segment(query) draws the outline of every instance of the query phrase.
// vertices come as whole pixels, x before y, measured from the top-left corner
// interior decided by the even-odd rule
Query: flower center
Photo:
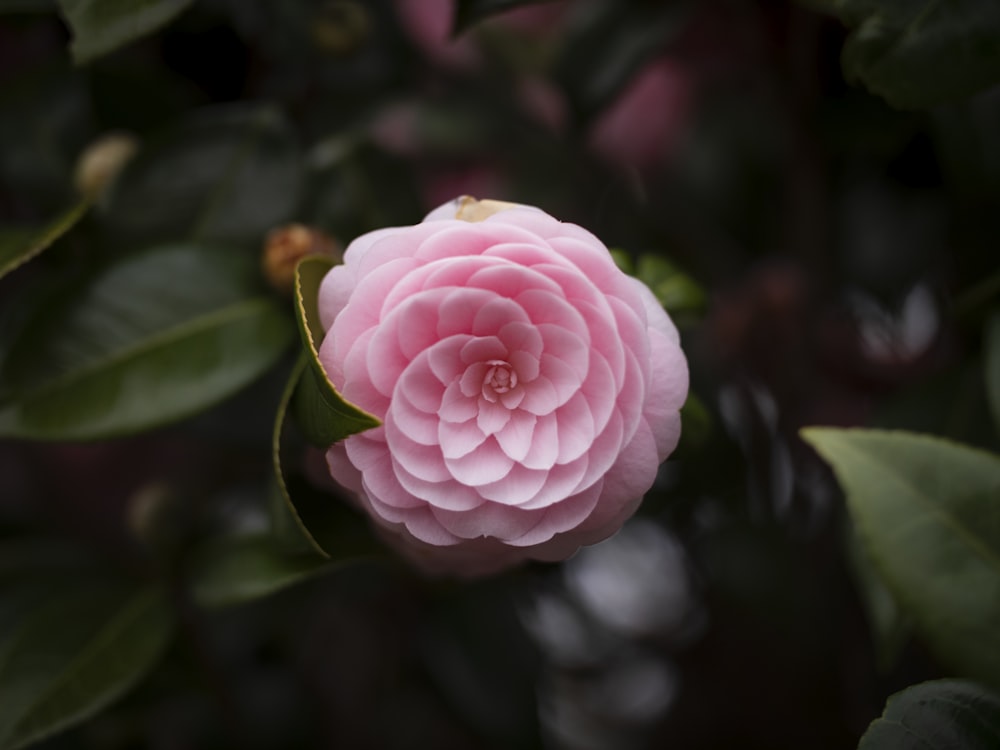
[[[518,385],[518,376],[510,364],[502,360],[490,360],[485,363],[489,366],[484,377],[483,386],[484,392],[490,390],[496,394],[501,394],[506,393]]]

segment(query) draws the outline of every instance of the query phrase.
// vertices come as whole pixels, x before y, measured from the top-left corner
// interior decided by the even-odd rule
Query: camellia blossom
[[[325,333],[318,356],[332,383],[346,399],[381,419],[383,426],[352,436],[328,449],[327,460],[333,478],[351,493],[399,549],[431,570],[471,575],[495,571],[528,559],[557,561],[613,534],[636,509],[680,435],[680,409],[687,395],[688,371],[676,328],[646,286],[617,269],[606,247],[590,232],[531,207],[463,198],[434,210],[420,225],[377,230],[354,240],[320,286],[319,309]]]

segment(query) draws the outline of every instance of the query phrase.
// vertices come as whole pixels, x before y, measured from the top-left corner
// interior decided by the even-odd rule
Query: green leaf
[[[42,252],[79,222],[90,206],[89,201],[80,201],[40,230],[24,229],[0,229],[0,279]]]
[[[71,51],[76,64],[83,64],[147,35],[166,25],[188,7],[194,0],[59,0],[59,4],[73,35]]]
[[[73,590],[45,603],[26,617],[19,628],[0,645],[0,749],[11,750],[23,747],[84,720],[107,706],[135,685],[159,658],[171,634],[172,618],[163,595],[158,590],[124,591],[110,587],[76,586]]]
[[[320,256],[311,256],[300,261],[296,269],[295,294],[297,319],[309,364],[308,371],[303,373],[295,393],[293,410],[298,423],[307,439],[316,446],[324,448],[353,434],[377,427],[381,424],[379,419],[343,399],[327,376],[318,358],[318,346],[324,334],[320,323],[318,309],[318,291],[323,278],[333,265],[333,260]]]
[[[300,551],[305,547],[328,559],[347,560],[378,556],[381,547],[373,540],[369,526],[361,515],[347,507],[343,499],[330,492],[322,492],[286,471],[287,454],[294,450],[301,456],[302,446],[293,440],[283,440],[290,431],[285,423],[285,416],[300,379],[311,375],[307,354],[303,354],[293,370],[278,407],[272,438],[272,462],[276,483],[277,496],[274,503],[273,518],[276,533],[287,542],[289,548]]]
[[[908,109],[930,107],[945,101],[965,97],[1000,82],[1000,5],[991,0],[811,0],[802,0],[805,4],[836,15],[853,30],[845,43],[842,62],[847,77],[860,81],[895,107]]]
[[[939,680],[912,686],[890,697],[882,716],[871,724],[859,743],[858,750],[993,750],[1000,746],[1000,698],[974,683],[954,680]]]
[[[116,178],[108,196],[107,219],[112,229],[126,240],[190,239],[261,244],[265,233],[289,218],[297,205],[302,171],[300,152],[293,129],[281,111],[266,107],[227,106],[202,110],[153,137]]]
[[[331,570],[334,566],[327,560],[315,555],[284,555],[270,535],[249,536],[229,537],[214,541],[198,552],[192,564],[191,575],[193,596],[200,605],[210,607],[233,605],[264,597],[315,575]]]
[[[1000,309],[991,314],[986,324],[985,343],[985,374],[987,395],[994,422],[998,430],[1000,430]]]
[[[455,7],[452,35],[458,35],[476,23],[493,15],[524,6],[541,4],[553,0],[457,0]]]
[[[192,244],[163,246],[128,258],[101,271],[30,319],[12,346],[0,372],[0,392],[13,394],[0,407],[0,436],[61,440],[101,438],[131,433],[188,417],[226,398],[259,377],[276,362],[293,338],[291,322],[275,300],[258,290],[256,259],[244,255]]]
[[[666,310],[672,314],[689,311],[702,311],[706,305],[706,293],[691,277],[677,269],[670,261],[655,255],[644,255],[639,258],[636,270],[636,277],[648,286]]]
[[[913,619],[917,628],[941,659],[962,675],[1000,686],[1000,456],[941,439],[912,433],[851,429],[807,428],[801,434],[832,466],[846,496],[848,506],[865,549],[898,603]]]

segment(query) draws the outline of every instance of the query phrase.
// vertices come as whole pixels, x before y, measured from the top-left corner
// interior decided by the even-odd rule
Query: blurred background
[[[35,537],[123,577],[169,581],[177,631],[154,670],[122,701],[42,745],[48,748],[616,748],[850,749],[893,691],[944,673],[914,637],[854,546],[841,496],[829,470],[796,435],[802,425],[868,425],[926,431],[996,450],[982,372],[982,321],[997,284],[1000,225],[1000,89],[913,111],[896,109],[843,75],[840,57],[849,29],[839,20],[786,0],[561,0],[461,18],[462,33],[452,34],[456,10],[491,6],[442,0],[197,0],[150,35],[102,55],[70,54],[71,32],[52,1],[0,0],[0,227],[42,226],[89,194],[95,204],[49,252],[0,279],[0,370],[14,379],[21,326],[79,275],[149,245],[197,235],[260,261],[270,230],[297,221],[328,249],[381,226],[415,223],[438,204],[463,194],[532,204],[593,231],[657,292],[681,330],[693,377],[682,440],[635,519],[618,535],[560,565],[535,565],[477,583],[426,580],[394,559],[356,562],[261,599],[224,608],[201,608],[184,589],[191,550],[220,530],[267,531],[272,424],[291,359],[287,354],[234,396],[183,421],[127,437],[95,440],[0,441],[0,575],[11,574],[9,544]],[[83,152],[110,133],[136,157],[110,188]],[[15,621],[13,599],[0,599],[0,634]],[[300,451],[293,462],[308,477],[317,456]],[[291,315],[291,298],[273,294]]]

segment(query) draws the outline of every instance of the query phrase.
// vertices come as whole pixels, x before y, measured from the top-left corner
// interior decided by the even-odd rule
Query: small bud
[[[103,135],[86,147],[78,158],[73,181],[78,191],[86,198],[96,198],[117,176],[138,150],[138,140],[133,134],[120,132],[114,132]]]
[[[294,285],[295,267],[299,260],[310,255],[325,255],[339,260],[340,249],[334,239],[317,229],[294,223],[272,230],[266,237],[262,259],[262,270],[269,284],[281,293],[289,293]]]

